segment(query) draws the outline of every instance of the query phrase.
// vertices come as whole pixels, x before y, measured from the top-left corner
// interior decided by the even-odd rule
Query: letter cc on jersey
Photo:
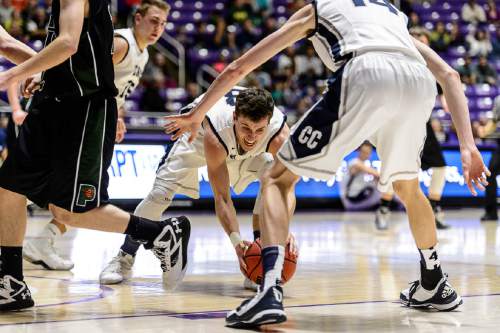
[[[301,144],[306,144],[306,145],[309,149],[313,149],[317,147],[318,143],[318,142],[322,137],[322,132],[318,130],[313,130],[312,126],[306,126],[301,132],[298,138],[298,139]]]

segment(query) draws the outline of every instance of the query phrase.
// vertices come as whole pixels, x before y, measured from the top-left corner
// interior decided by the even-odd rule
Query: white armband
[[[240,233],[238,232],[232,232],[229,236],[231,242],[234,248],[235,247],[242,243],[242,239]]]

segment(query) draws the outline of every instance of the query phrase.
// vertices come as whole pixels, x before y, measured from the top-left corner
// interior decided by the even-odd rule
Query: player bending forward
[[[236,193],[242,193],[250,183],[256,180],[272,163],[273,157],[286,139],[289,133],[283,113],[275,107],[271,95],[263,89],[235,87],[224,96],[219,99],[207,114],[196,140],[192,143],[188,143],[188,136],[184,136],[168,146],[165,156],[161,160],[153,187],[147,196],[137,207],[134,214],[152,220],[160,220],[164,212],[170,205],[175,194],[183,194],[195,199],[199,198],[198,168],[207,166],[211,186],[214,194],[216,214],[225,231],[230,238],[241,264],[243,251],[248,242],[243,242],[240,235],[236,212],[231,199],[230,185]],[[115,256],[99,276],[102,284],[112,284],[119,283],[131,276],[131,269],[140,244],[127,236],[116,258]],[[260,193],[256,200],[253,215],[254,238],[259,237]],[[182,278],[174,279],[164,276],[163,282],[168,289],[175,288]],[[186,112],[195,107],[202,98],[201,96],[180,111]],[[295,204],[295,197],[290,197],[290,209],[287,214],[292,215]],[[245,287],[255,289],[248,278],[245,282]]]
[[[227,315],[226,324],[232,327],[255,326],[285,321],[286,317],[283,307],[282,289],[279,283],[284,260],[284,250],[290,219],[287,199],[299,175],[323,179],[331,178],[346,155],[355,149],[366,139],[375,145],[382,164],[379,181],[379,189],[384,192],[393,188],[406,207],[412,232],[420,254],[420,279],[412,283],[410,288],[402,291],[400,297],[402,303],[411,307],[432,307],[442,311],[452,310],[462,303],[461,298],[449,283],[442,271],[437,248],[436,228],[432,209],[418,184],[419,155],[425,139],[426,125],[435,102],[436,90],[435,76],[443,88],[459,139],[465,180],[472,193],[476,194],[475,185],[483,191],[487,170],[474,142],[465,98],[458,74],[427,46],[411,38],[406,27],[407,17],[387,1],[345,0],[319,0],[298,10],[280,29],[264,39],[225,69],[214,82],[196,108],[187,114],[171,117],[166,131],[177,131],[175,138],[189,130],[194,138],[204,115],[217,100],[248,73],[288,46],[303,38],[310,38],[316,51],[323,62],[334,73],[322,98],[294,126],[289,137],[279,151],[276,163],[262,178],[262,201],[264,211],[261,230],[264,281],[259,293]]]

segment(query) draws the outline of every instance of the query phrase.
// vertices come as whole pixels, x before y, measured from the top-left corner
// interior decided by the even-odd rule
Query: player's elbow
[[[439,83],[445,83],[443,84],[450,83],[455,83],[460,82],[460,75],[457,71],[450,67],[449,67],[443,71],[442,72],[440,76],[441,82]]]
[[[79,40],[77,38],[76,40],[70,36],[60,36],[60,42],[62,46],[63,51],[68,57],[73,55],[77,52],[78,48],[78,44]]]
[[[237,61],[232,62],[226,69],[226,74],[230,80],[234,80],[238,81],[247,74],[248,69],[246,68],[249,66],[245,65],[242,61],[235,60]]]

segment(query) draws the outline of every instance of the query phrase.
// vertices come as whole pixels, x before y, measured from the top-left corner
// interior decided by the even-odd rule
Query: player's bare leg
[[[394,190],[405,206],[408,216],[411,230],[413,235],[421,257],[420,265],[421,275],[420,280],[413,282],[410,288],[402,291],[400,298],[403,304],[414,307],[426,307],[430,306],[441,311],[450,311],[462,304],[461,298],[447,281],[447,277],[442,272],[440,262],[437,251],[437,234],[432,207],[420,188],[419,183],[417,178],[410,180],[401,180],[393,183]]]
[[[282,305],[283,291],[279,284],[284,263],[285,247],[289,231],[290,213],[295,206],[294,187],[299,178],[277,160],[273,167],[261,177],[263,214],[263,219],[261,223],[262,257],[264,276],[264,280],[259,293],[251,301],[246,301],[235,310],[230,312],[226,318],[226,325],[232,327],[244,327],[249,326],[254,327],[265,323],[269,324],[282,322],[287,319]]]

